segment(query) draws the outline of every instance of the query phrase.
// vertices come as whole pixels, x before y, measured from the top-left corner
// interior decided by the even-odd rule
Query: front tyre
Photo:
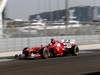
[[[14,57],[16,60],[18,57],[17,53]]]
[[[72,46],[71,51],[72,56],[78,56],[79,54],[79,47],[77,46]]]
[[[49,56],[49,52],[47,48],[43,48],[40,52],[41,55],[43,59],[47,59]]]

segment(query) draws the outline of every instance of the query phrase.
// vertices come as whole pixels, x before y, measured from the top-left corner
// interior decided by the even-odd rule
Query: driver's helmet
[[[53,45],[55,42],[55,41],[52,37],[51,42]]]

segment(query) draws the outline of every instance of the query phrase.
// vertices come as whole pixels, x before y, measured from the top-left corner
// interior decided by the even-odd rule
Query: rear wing
[[[70,40],[62,40],[62,43],[65,43],[76,44],[76,40],[72,39]]]

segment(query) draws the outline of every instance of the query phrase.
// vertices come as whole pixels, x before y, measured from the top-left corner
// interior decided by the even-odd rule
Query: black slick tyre
[[[47,59],[49,57],[49,53],[47,48],[43,48],[40,52],[41,56],[43,59]]]
[[[77,46],[72,46],[71,51],[71,55],[74,56],[78,56],[79,54],[79,47]]]

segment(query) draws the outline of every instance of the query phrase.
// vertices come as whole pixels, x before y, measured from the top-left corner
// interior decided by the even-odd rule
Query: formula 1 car
[[[17,54],[16,53],[15,58],[20,58],[18,59],[23,58],[33,58],[40,57],[44,59],[48,58],[49,57],[66,56],[64,55],[71,54],[73,56],[78,56],[79,54],[79,48],[75,41],[76,40],[65,40],[61,42],[59,41],[55,41],[55,43],[53,44],[49,44],[45,46],[42,46],[42,45],[38,47],[31,48],[31,49],[27,47],[23,49],[22,54]]]

